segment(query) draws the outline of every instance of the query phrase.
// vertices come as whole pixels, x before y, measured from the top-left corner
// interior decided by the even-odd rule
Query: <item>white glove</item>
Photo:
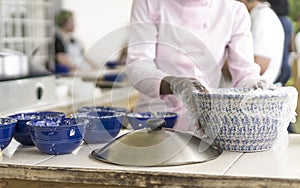
[[[199,130],[201,127],[198,121],[197,112],[197,107],[193,92],[203,92],[208,93],[208,90],[199,81],[194,78],[178,77],[173,77],[170,81],[170,88],[173,93],[174,94],[180,97],[185,107],[187,108],[188,112],[188,120],[190,121],[191,125],[195,125]]]
[[[273,90],[279,87],[281,87],[282,86],[277,83],[275,85],[262,78],[255,78],[251,79],[247,78],[248,79],[244,79],[238,83],[237,87],[243,88],[247,88],[262,89],[269,89]]]

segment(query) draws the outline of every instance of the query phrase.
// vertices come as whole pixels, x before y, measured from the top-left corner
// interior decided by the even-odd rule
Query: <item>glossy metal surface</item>
[[[4,50],[6,51],[0,51],[0,79],[17,78],[23,77],[28,75],[29,73],[29,64],[27,56],[19,52],[8,50]]]
[[[133,131],[120,137],[101,148],[93,151],[92,154],[96,159],[106,162],[120,165],[133,166],[169,166],[205,162],[217,158],[222,152],[222,150],[215,146],[211,145],[197,137],[190,135],[192,134],[177,131],[173,129],[152,129],[144,129]]]

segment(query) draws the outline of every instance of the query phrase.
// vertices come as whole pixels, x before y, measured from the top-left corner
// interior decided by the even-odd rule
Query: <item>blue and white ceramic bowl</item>
[[[165,127],[166,128],[173,128],[176,123],[178,115],[176,113],[170,112],[135,112],[131,113],[128,113],[127,115],[127,119],[133,129],[137,130],[139,129],[148,128],[148,126],[146,124],[147,120],[155,118],[159,118],[164,119],[166,124]]]
[[[24,145],[26,145],[33,146],[34,144],[31,138],[28,126],[26,124],[28,121],[36,119],[58,119],[65,118],[66,114],[62,112],[46,111],[42,111],[40,112],[31,112],[15,114],[8,117],[10,117],[18,120],[17,121],[17,122],[14,134],[14,138],[19,142]]]
[[[297,92],[295,88],[291,87],[283,87],[273,91],[271,90],[258,90],[231,88],[210,89],[212,90],[209,94],[199,93],[194,93],[196,100],[199,120],[206,135],[215,140],[220,146],[224,150],[248,152],[270,150],[278,136],[278,130],[287,127],[290,122],[294,117],[297,100]]]
[[[9,144],[10,143],[13,136],[14,131],[17,121],[16,119],[8,118],[0,118],[0,146],[1,150],[5,149]]]
[[[86,129],[87,121],[80,121],[74,118],[66,118],[62,119],[55,119],[57,120],[52,119],[32,120],[27,123],[29,127],[31,137],[35,145],[38,149],[44,153],[52,155],[67,154],[73,152],[82,142],[85,135]]]
[[[98,116],[109,116],[111,113],[116,112],[128,113],[129,112],[126,108],[122,107],[112,106],[85,106],[77,109],[78,114],[79,113],[82,113],[97,112]],[[128,128],[128,122],[125,115],[123,122],[122,121],[122,126]]]
[[[105,114],[99,114],[99,112],[90,112],[86,113],[82,113],[72,114],[71,116],[79,120],[88,120],[85,137],[84,136],[84,141],[89,144],[98,143],[106,143],[114,139],[119,133],[122,127],[122,124],[124,120],[125,114],[126,113],[120,112],[108,112]]]

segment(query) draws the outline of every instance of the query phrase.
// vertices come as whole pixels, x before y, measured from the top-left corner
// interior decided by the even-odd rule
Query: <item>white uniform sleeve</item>
[[[128,55],[126,63],[126,73],[128,77],[131,84],[140,92],[148,96],[153,97],[159,97],[160,84],[162,79],[168,74],[157,69],[155,62],[156,55],[157,33],[157,28],[155,22],[156,17],[155,13],[157,8],[158,0],[134,0],[132,9],[130,35],[128,47]]]
[[[282,60],[284,44],[284,31],[281,23],[277,16],[271,9],[266,7],[267,8],[260,8],[252,14],[251,13],[252,19],[252,26],[251,30],[253,35],[254,47],[254,55],[270,59],[270,63],[267,69],[264,73],[262,77],[266,79],[271,83],[275,81],[280,71]]]
[[[296,35],[295,40],[296,50],[299,55],[300,53],[300,33],[299,31]]]
[[[241,4],[235,7],[233,11],[235,20],[234,19],[234,23],[231,40],[228,45],[229,49],[228,58],[228,64],[229,70],[232,76],[233,86],[242,87],[252,87],[251,84],[256,80],[260,80],[261,76],[259,75],[260,71],[260,67],[254,62],[253,43],[250,27],[251,27],[251,22],[249,14],[245,6]]]

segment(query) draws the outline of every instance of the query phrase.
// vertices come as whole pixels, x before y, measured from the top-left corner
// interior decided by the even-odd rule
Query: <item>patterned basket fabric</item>
[[[272,146],[278,135],[278,130],[282,130],[281,127],[287,127],[294,113],[297,101],[297,91],[291,87],[284,87],[273,91],[269,90],[256,90],[236,88],[227,88],[211,89],[210,94],[195,93],[198,110],[198,117],[202,127],[206,134],[211,138],[215,139],[216,143],[220,145],[221,148],[225,150],[249,152],[269,150]]]

